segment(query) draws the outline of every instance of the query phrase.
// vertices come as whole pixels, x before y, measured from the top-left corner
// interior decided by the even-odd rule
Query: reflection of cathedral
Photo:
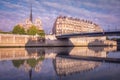
[[[38,72],[40,72],[42,67],[42,60],[43,62],[42,56],[38,59],[34,59],[33,57],[33,59],[19,60],[12,60],[12,62],[14,66],[15,67],[19,69],[20,70],[22,70],[30,74],[29,75],[30,80],[32,79],[32,77],[33,71]]]
[[[29,70],[34,69],[35,72],[40,72],[42,64],[43,59],[44,61],[45,56],[45,52],[43,48],[37,48],[39,49],[33,48],[25,48],[27,49],[23,48],[1,48],[0,51],[0,61],[9,60],[11,60],[13,64],[15,67],[23,70],[28,72]]]
[[[33,71],[40,72],[42,64],[42,61],[40,60],[31,60],[31,62],[29,58],[28,60],[24,60],[23,64],[20,64],[20,66],[18,68],[23,70],[27,72],[29,72],[29,70],[33,68],[35,70]],[[16,68],[14,61],[13,63]],[[18,62],[20,61],[15,61]]]

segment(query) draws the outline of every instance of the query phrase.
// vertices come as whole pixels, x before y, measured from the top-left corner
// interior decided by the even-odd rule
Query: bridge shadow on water
[[[44,46],[45,42],[45,39],[43,38],[38,38],[40,37],[36,38],[32,37],[31,38],[30,37],[25,45],[25,47],[35,47]]]
[[[115,40],[117,41],[117,51],[120,51],[120,39]]]

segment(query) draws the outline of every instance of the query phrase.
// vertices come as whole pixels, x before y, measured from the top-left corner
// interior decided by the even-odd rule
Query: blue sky
[[[57,16],[61,15],[71,17],[93,21],[95,23],[99,25],[105,30],[116,30],[114,29],[120,30],[120,0],[31,0],[33,7],[33,19],[38,18],[40,18],[42,21],[43,28],[48,34],[53,26],[53,25]],[[30,0],[0,0],[0,30],[6,31],[10,31],[14,28],[12,27],[18,23],[25,22],[23,21],[27,18],[29,18],[30,10]]]

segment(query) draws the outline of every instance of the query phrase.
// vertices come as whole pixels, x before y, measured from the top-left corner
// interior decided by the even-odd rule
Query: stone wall
[[[42,44],[43,40],[42,42],[42,38],[41,40],[40,37],[36,35],[37,36],[25,35],[21,35],[7,34],[0,34],[0,46],[26,46],[37,45],[41,43]]]
[[[75,46],[104,46],[102,45],[108,46],[113,45],[117,45],[116,41],[106,40],[106,37],[104,36],[100,37],[78,37],[70,38],[69,41]]]
[[[26,35],[22,35],[6,34],[0,34],[0,46],[89,46],[98,45],[96,46],[103,45],[101,46],[106,45],[117,45],[116,41],[114,41],[106,40],[106,37],[105,36],[101,37],[76,37],[68,39],[58,39],[54,36],[56,35],[47,35],[46,34],[45,39],[43,39],[36,35],[34,36]]]

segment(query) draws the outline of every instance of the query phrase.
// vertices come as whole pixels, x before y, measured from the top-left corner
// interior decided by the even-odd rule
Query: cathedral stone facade
[[[40,19],[38,18],[33,21],[32,9],[32,5],[31,3],[30,9],[30,13],[29,18],[24,21],[23,23],[19,23],[18,25],[19,25],[25,29],[26,32],[32,25],[37,26],[35,27],[39,30],[43,30],[42,27],[42,23]]]
[[[41,20],[37,18],[37,20],[36,18],[34,22],[32,22],[28,19],[24,20],[26,21],[22,23],[17,24],[21,26],[25,29],[26,32],[32,25],[37,26],[35,27],[39,30],[43,30],[42,25],[42,24]]]

